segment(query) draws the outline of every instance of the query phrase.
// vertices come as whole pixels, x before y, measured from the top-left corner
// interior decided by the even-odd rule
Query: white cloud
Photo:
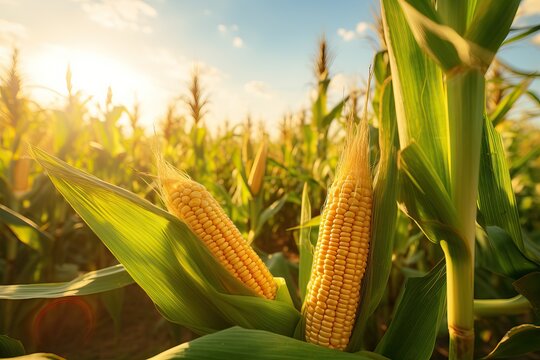
[[[523,0],[520,5],[513,23],[514,26],[526,26],[532,24],[531,18],[534,16],[540,15],[540,1],[536,0]]]
[[[219,24],[218,27],[219,32],[223,33],[227,32],[227,26],[223,24]]]
[[[339,28],[337,31],[338,35],[345,41],[347,42],[352,40],[355,38],[355,34],[354,31],[345,29],[343,28]]]
[[[151,18],[157,17],[157,11],[144,0],[74,0],[80,3],[82,8],[88,15],[91,20],[105,27],[123,30],[141,31],[147,33],[151,32],[152,28],[148,23]]]
[[[270,98],[272,97],[272,93],[270,91],[268,86],[265,82],[259,81],[254,80],[249,82],[244,85],[244,89],[247,93],[255,95],[261,97],[266,98]]]
[[[368,28],[368,23],[364,22],[359,22],[356,27],[356,31],[358,34],[362,34],[366,32]]]
[[[336,73],[332,78],[330,85],[329,92],[333,94],[338,96],[342,96],[345,95],[349,88],[351,83],[351,79],[344,74],[342,73]]]
[[[540,46],[540,34],[538,34],[534,36],[531,40],[533,44]]]
[[[356,26],[355,30],[351,30],[344,28],[338,28],[337,33],[344,41],[348,42],[360,37],[362,37],[369,28],[369,24],[365,22],[359,22]]]
[[[244,45],[243,39],[237,36],[236,38],[235,36],[232,43],[234,47],[238,48],[242,48]]]
[[[239,36],[234,36],[233,38],[233,33],[237,33],[239,30],[239,28],[237,24],[226,25],[224,24],[219,24],[217,27],[218,31],[225,36],[225,37],[230,39],[232,36],[232,45],[237,48],[241,48],[245,45],[243,39]]]
[[[351,92],[352,89],[358,88],[358,84],[362,83],[361,78],[358,74],[336,73],[332,78],[328,91],[328,97],[330,102],[335,102],[340,101]]]
[[[232,32],[237,32],[239,29],[238,25],[234,24],[231,25],[219,24],[218,27],[219,32],[223,33]]]
[[[523,16],[531,16],[540,14],[540,2],[537,0],[523,0],[518,10],[518,15]]]
[[[196,61],[192,59],[189,59],[182,55],[178,55],[167,49],[159,49],[151,48],[147,50],[147,56],[151,63],[158,66],[160,75],[165,75],[165,78],[172,79],[172,86],[176,89],[179,82],[184,82],[188,81],[192,70],[194,66],[197,66],[206,84],[210,86],[215,86],[224,79],[228,77],[228,75],[218,68],[201,61]]]
[[[0,19],[0,43],[8,43],[9,46],[27,37],[27,31],[26,27],[18,23]]]

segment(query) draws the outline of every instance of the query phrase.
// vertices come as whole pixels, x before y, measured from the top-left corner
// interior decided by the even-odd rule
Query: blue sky
[[[228,118],[232,123],[242,121],[249,112],[257,120],[264,120],[271,132],[285,111],[295,112],[309,103],[309,94],[313,84],[312,65],[317,39],[326,33],[334,58],[332,73],[335,77],[331,97],[338,99],[353,85],[360,86],[366,77],[375,46],[368,38],[376,38],[372,29],[373,13],[378,13],[378,2],[360,0],[322,1],[203,0],[195,1],[152,0],[0,0],[0,63],[5,66],[13,42],[20,47],[23,73],[30,93],[41,102],[57,102],[61,99],[56,93],[66,94],[64,77],[67,64],[72,66],[75,87],[92,96],[95,102],[103,102],[108,86],[112,86],[116,101],[130,106],[136,97],[141,103],[142,121],[149,126],[165,114],[167,103],[184,93],[192,65],[197,62],[203,73],[203,80],[210,95],[211,107],[207,122],[213,126]],[[518,68],[540,71],[540,37],[533,38],[503,50],[502,57]],[[519,24],[540,23],[540,0],[525,0]],[[186,112],[180,105],[179,112]]]

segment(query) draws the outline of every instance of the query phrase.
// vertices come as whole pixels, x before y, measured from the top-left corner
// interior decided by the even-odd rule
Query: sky
[[[377,47],[373,23],[379,8],[377,0],[342,0],[338,1],[308,0],[289,1],[283,0],[201,0],[195,1],[151,0],[0,0],[0,66],[3,72],[9,63],[11,49],[15,44],[20,50],[21,68],[27,92],[41,104],[60,104],[66,94],[65,73],[69,63],[72,71],[74,88],[92,96],[93,105],[104,102],[108,87],[112,86],[114,102],[131,107],[136,100],[140,103],[141,121],[149,129],[165,115],[168,104],[186,94],[190,73],[196,63],[202,74],[202,81],[210,100],[209,116],[206,120],[211,127],[217,126],[227,119],[232,123],[242,122],[249,113],[255,121],[264,121],[271,133],[285,113],[297,111],[309,104],[310,92],[315,83],[312,68],[318,40],[323,33],[327,37],[333,56],[331,98],[336,100],[342,97],[351,86],[362,86],[366,81],[369,65]],[[501,57],[517,68],[532,71],[540,71],[540,33],[519,43],[502,49]],[[540,0],[523,0],[515,26],[540,23]],[[179,105],[178,112],[186,115],[187,109]],[[532,87],[539,92],[540,88],[538,79]]]

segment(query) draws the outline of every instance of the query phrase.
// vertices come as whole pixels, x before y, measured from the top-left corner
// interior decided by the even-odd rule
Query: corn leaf
[[[474,56],[474,52],[471,47],[455,30],[448,26],[443,25],[441,20],[432,5],[428,1],[419,0],[417,1],[400,1],[400,4],[406,16],[416,40],[423,50],[428,54],[447,72],[462,65],[475,66],[482,62]]]
[[[49,249],[53,241],[50,235],[40,229],[38,225],[31,220],[7,207],[1,204],[0,205],[0,222],[6,224],[19,240],[38,252],[42,254]]]
[[[511,164],[510,171],[510,177],[511,179],[515,177],[515,175],[525,168],[526,168],[530,161],[540,156],[540,147],[536,147],[536,148],[531,149],[527,154],[521,157]]]
[[[508,34],[518,8],[520,0],[507,0],[503,1],[495,0],[478,0],[474,16],[471,22],[471,26],[467,30],[465,37],[482,48],[488,50],[491,54],[495,54]]]
[[[382,17],[389,57],[399,134],[399,142],[402,149],[414,141],[424,151],[435,171],[440,177],[445,188],[449,190],[449,180],[448,169],[449,160],[446,93],[440,68],[419,47],[410,29],[398,0],[381,0]]]
[[[24,347],[20,341],[12,338],[6,335],[0,335],[0,357],[5,358],[20,356],[25,354],[25,350]]]
[[[394,103],[393,91],[390,82],[383,91],[383,97],[381,103],[381,118],[379,133],[379,144],[381,155],[374,181],[373,216],[373,225],[370,266],[368,270],[368,279],[367,283],[370,287],[368,312],[370,316],[378,305],[385,291],[390,272],[394,237],[397,224],[397,192],[398,180],[397,157],[397,122]]]
[[[532,81],[532,78],[527,78],[519,84],[515,86],[511,93],[507,94],[499,103],[496,108],[489,116],[490,119],[494,127],[498,124],[504,119],[506,115],[512,108],[515,103],[527,90]]]
[[[324,128],[328,128],[331,124],[334,119],[339,119],[341,116],[342,111],[349,98],[349,96],[345,96],[339,103],[335,105],[329,113],[325,115],[322,121],[322,127]]]
[[[255,238],[260,234],[262,230],[264,225],[281,210],[285,203],[287,202],[288,198],[287,194],[275,201],[260,213],[259,218],[257,222],[257,226],[255,230]]]
[[[455,209],[448,193],[445,189],[441,180],[424,153],[417,144],[411,144],[405,149],[401,151],[399,159],[401,191],[400,196],[404,206],[402,210],[417,223],[429,240],[436,243],[442,239],[453,241],[461,237],[456,229],[457,217]]]
[[[107,312],[113,321],[114,327],[115,335],[119,335],[121,332],[122,319],[126,293],[124,288],[120,287],[111,291],[100,293],[99,298],[101,302],[104,306]]]
[[[286,229],[289,231],[302,229],[314,227],[318,227],[320,224],[320,215],[318,215],[310,219],[304,223],[301,223],[300,225]]]
[[[211,335],[207,335],[200,338],[173,348],[155,356],[150,360],[197,359],[216,360],[227,359],[244,360],[299,360],[312,359],[325,360],[354,359],[361,360],[378,359],[365,354],[353,354],[330,349],[260,330],[250,330],[234,327]]]
[[[18,300],[44,298],[56,298],[70,296],[81,296],[105,292],[121,288],[135,282],[126,271],[123,265],[116,265],[99,270],[86,273],[68,282],[62,283],[26,284],[18,285],[6,285],[0,286],[0,299]]]
[[[526,297],[532,306],[537,316],[540,316],[540,272],[536,271],[537,272],[532,272],[513,282],[513,287],[521,294]]]
[[[397,189],[398,181],[396,136],[397,138],[396,120],[393,93],[391,83],[387,83],[382,92],[380,111],[381,116],[379,134],[379,145],[381,154],[374,182],[373,203],[372,238],[370,246],[368,265],[363,282],[360,310],[350,341],[349,348],[354,351],[359,349],[367,321],[379,304],[385,291],[392,264],[392,253],[394,245],[394,238],[397,222]]]
[[[273,276],[281,278],[285,281],[291,300],[295,307],[295,308],[300,309],[301,305],[300,299],[298,295],[298,287],[296,282],[297,274],[297,269],[294,264],[287,259],[282,252],[277,252],[279,253],[274,253],[268,256],[268,259],[266,260],[266,264]]]
[[[518,34],[506,39],[503,43],[502,46],[507,45],[522,39],[539,31],[540,31],[540,24],[536,24],[538,25],[529,26],[524,28],[518,29],[510,29],[510,31],[519,31],[519,33]]]
[[[323,122],[327,111],[326,107],[327,101],[327,90],[329,86],[331,80],[327,78],[319,81],[318,87],[319,89],[318,95],[312,106],[312,112],[313,120],[316,125],[316,127],[319,132],[324,130],[323,126]]]
[[[477,265],[496,273],[516,279],[532,271],[540,270],[540,266],[526,258],[517,247],[508,234],[501,228],[494,226],[488,226],[485,231],[483,228],[477,229],[476,244],[476,255]]]
[[[389,75],[388,60],[388,54],[387,50],[383,50],[376,53],[373,62],[373,73],[378,84],[382,84],[386,79]],[[379,100],[378,98],[373,100]],[[378,110],[380,109],[375,109]]]
[[[9,358],[12,360],[65,360],[65,359],[61,357],[54,354],[46,353],[36,353],[27,355],[22,356],[18,356],[13,358]]]
[[[477,317],[488,317],[493,316],[498,317],[502,315],[522,315],[530,309],[531,305],[527,298],[521,295],[516,295],[515,297],[504,299],[474,299],[474,315]]]
[[[430,359],[433,351],[438,329],[446,309],[446,274],[444,262],[440,261],[425,277],[407,279],[404,286],[404,290],[391,322],[387,331],[377,346],[375,351],[391,359],[414,360]]]
[[[483,216],[483,220],[487,226],[498,226],[508,233],[511,237],[518,249],[530,259],[537,262],[540,261],[540,257],[536,257],[532,252],[527,250],[522,237],[516,201],[512,186],[509,172],[501,137],[494,128],[492,123],[489,119],[485,118],[481,153],[479,183],[478,202],[478,207]]]
[[[109,184],[72,167],[40,150],[34,149],[34,156],[47,171],[57,189],[123,265],[132,277],[150,297],[165,317],[171,321],[181,324],[201,334],[209,333],[235,325],[272,331],[282,334],[292,335],[300,315],[289,299],[267,300],[253,295],[252,291],[231,275],[183,223],[167,212],[127,191]],[[278,293],[288,296],[286,286],[282,280]]]
[[[299,292],[301,301],[303,302],[306,294],[308,282],[310,278],[313,259],[314,248],[311,242],[311,230],[309,226],[305,226],[305,224],[309,223],[311,219],[311,204],[309,198],[309,187],[307,183],[304,183],[302,195],[302,203],[301,208],[300,223],[303,224],[299,232],[297,245],[299,253],[299,274],[298,278],[299,284]]]
[[[532,324],[522,324],[509,330],[500,341],[492,352],[487,355],[484,359],[513,358],[518,356],[527,354],[527,353],[540,350],[540,327]]]

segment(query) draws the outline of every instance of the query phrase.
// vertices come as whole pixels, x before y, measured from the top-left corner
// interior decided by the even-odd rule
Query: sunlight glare
[[[99,53],[59,47],[48,47],[48,49],[37,56],[28,67],[29,77],[37,84],[65,95],[67,91],[65,76],[68,64],[71,68],[72,76],[72,86],[75,91],[80,90],[87,96],[91,96],[100,103],[104,101],[109,85],[113,90],[113,100],[128,104],[132,103],[138,89],[144,88],[146,81],[143,76],[138,76],[136,72],[115,59]]]

